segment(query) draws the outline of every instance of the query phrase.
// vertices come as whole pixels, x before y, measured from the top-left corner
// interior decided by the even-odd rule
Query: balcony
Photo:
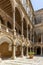
[[[0,24],[0,32],[5,33],[7,35],[9,35],[13,37],[14,35],[14,31],[6,26],[2,24]],[[16,31],[16,38],[21,39],[23,37],[18,33]]]
[[[2,24],[0,24],[0,32],[5,33],[9,35],[13,36],[13,30]]]

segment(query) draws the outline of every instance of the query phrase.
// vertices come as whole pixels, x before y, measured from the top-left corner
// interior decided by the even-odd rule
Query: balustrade
[[[6,26],[2,24],[0,24],[0,31],[5,32],[7,33],[8,31],[8,33],[13,35],[13,30],[12,30]]]

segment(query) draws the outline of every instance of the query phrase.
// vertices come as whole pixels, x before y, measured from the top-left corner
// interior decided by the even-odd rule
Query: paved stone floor
[[[22,58],[17,58],[14,60],[0,60],[0,65],[43,65],[43,57],[35,56],[37,57],[35,57],[32,59],[27,59],[26,57]]]

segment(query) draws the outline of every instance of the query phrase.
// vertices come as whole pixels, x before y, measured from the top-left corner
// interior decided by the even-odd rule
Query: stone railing
[[[14,31],[6,26],[2,24],[0,24],[0,32],[5,33],[11,36],[13,36],[14,35]],[[18,35],[20,34],[16,32],[16,37],[20,39],[21,39],[21,35]]]
[[[0,24],[0,30],[1,32],[5,32],[10,34],[13,35],[13,30],[2,24]]]
[[[3,32],[4,34],[4,32],[9,35],[12,36],[13,36],[14,31],[6,26],[2,24],[0,24],[0,32]],[[21,36],[23,35],[18,35],[20,34],[16,32],[16,38],[19,39],[24,42],[27,38],[23,37]]]

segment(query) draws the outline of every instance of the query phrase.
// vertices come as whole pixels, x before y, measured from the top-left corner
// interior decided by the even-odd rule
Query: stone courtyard
[[[31,0],[0,0],[0,65],[43,65],[43,8],[41,9],[36,11],[36,9],[35,11],[32,3]],[[35,55],[33,59],[29,59],[28,56],[32,54],[33,55]],[[6,57],[6,61],[5,59]],[[4,59],[1,59],[2,58]],[[11,59],[12,58],[14,59]]]
[[[4,60],[0,61],[0,65],[43,65],[43,57],[39,56],[41,57],[37,56],[32,59],[27,59],[26,57],[22,58],[15,58],[15,60],[9,60],[11,59],[7,60]]]

